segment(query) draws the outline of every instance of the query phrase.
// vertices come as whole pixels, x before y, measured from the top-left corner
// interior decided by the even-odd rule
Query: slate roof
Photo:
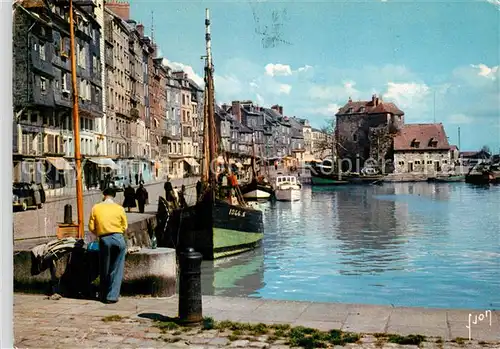
[[[346,115],[360,113],[373,114],[390,113],[396,115],[404,115],[404,112],[399,109],[395,104],[390,102],[385,102],[379,99],[379,104],[376,106],[373,100],[367,101],[351,101],[346,104],[340,108],[336,115]],[[352,113],[347,112],[352,108]],[[364,108],[364,111],[361,109]]]
[[[441,123],[431,124],[408,124],[404,125],[401,131],[394,137],[394,151],[419,150],[449,150],[450,146],[443,126]],[[414,142],[419,142],[419,147],[417,148],[413,146]],[[436,142],[435,146],[431,146],[431,141]]]

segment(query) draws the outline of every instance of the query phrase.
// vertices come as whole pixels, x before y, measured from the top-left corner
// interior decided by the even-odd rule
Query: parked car
[[[30,183],[22,182],[13,183],[13,208],[21,209],[22,211],[26,211],[29,207],[33,207],[42,208],[46,200],[45,192],[42,185],[38,184],[35,184],[36,189],[33,189],[33,187]],[[37,206],[35,196],[35,190],[37,190],[40,195],[40,202]]]
[[[126,182],[126,178],[123,176],[119,175],[113,177],[110,182],[110,187],[116,190],[117,191],[124,191],[125,186]]]

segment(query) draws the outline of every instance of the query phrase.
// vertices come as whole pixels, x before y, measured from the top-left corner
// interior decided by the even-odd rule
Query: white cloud
[[[470,117],[463,114],[452,114],[446,118],[447,121],[452,124],[469,124],[473,122],[473,119]]]
[[[500,10],[500,0],[487,0],[485,1],[495,6]]]
[[[383,100],[389,100],[394,101],[399,108],[410,108],[419,104],[422,103],[429,93],[429,87],[425,84],[413,83],[401,83],[387,82],[387,91],[383,95]]]
[[[165,58],[164,58],[162,63],[167,66],[171,68],[173,71],[179,71],[181,70],[185,72],[188,76],[190,78],[197,84],[201,87],[205,86],[204,85],[204,78],[197,74],[191,66],[183,64],[183,63],[176,62],[172,62]]]
[[[499,66],[495,66],[491,67],[491,68],[484,64],[481,64],[477,65],[472,65],[470,66],[478,70],[479,70],[478,75],[481,76],[485,77],[489,79],[496,80],[498,76],[499,70]]]
[[[345,81],[342,85],[332,86],[316,85],[312,85],[309,89],[309,97],[314,99],[325,100],[347,100],[349,97],[356,98],[359,96],[359,92],[355,87],[356,83],[351,81]]]
[[[315,107],[301,110],[305,113],[310,114],[318,114],[324,116],[328,116],[332,117],[333,116],[337,113],[341,106],[335,103],[330,103],[325,106],[321,107]]]
[[[247,89],[244,85],[239,78],[232,74],[228,75],[214,75],[214,81],[216,97],[217,101],[223,100],[225,103],[228,100],[233,100],[239,99],[241,95],[245,93]]]
[[[265,71],[267,75],[272,77],[277,76],[288,76],[292,75],[292,71],[290,66],[288,65],[278,64],[274,64],[270,63],[265,66]]]
[[[279,87],[279,92],[285,94],[289,95],[292,89],[292,86],[287,84],[280,84]]]
[[[300,73],[309,71],[313,69],[313,67],[309,65],[304,65],[306,66],[300,67],[296,70],[298,71],[296,72]]]

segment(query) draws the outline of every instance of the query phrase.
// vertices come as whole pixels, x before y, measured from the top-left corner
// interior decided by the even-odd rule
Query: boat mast
[[[206,43],[206,57],[205,78],[207,98],[206,97],[207,106],[206,110],[208,114],[206,114],[208,130],[208,149],[209,153],[208,160],[211,165],[217,159],[215,139],[214,114],[214,97],[213,74],[213,70],[211,50],[210,20],[209,15],[209,10],[207,7],[206,12],[206,20],[205,18],[206,33],[205,37]],[[210,169],[208,179],[212,192],[215,188],[216,180],[216,175],[212,169]]]
[[[73,105],[73,110],[74,150],[76,173],[76,186],[77,206],[78,228],[78,238],[84,238],[83,203],[82,167],[81,164],[80,139],[79,111],[78,106],[79,99],[77,85],[77,75],[75,45],[74,18],[73,0],[69,0],[69,13],[70,35],[71,74]]]

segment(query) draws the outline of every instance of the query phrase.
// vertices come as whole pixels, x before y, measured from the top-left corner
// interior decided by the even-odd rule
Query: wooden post
[[[71,63],[72,82],[73,102],[73,118],[74,140],[74,145],[76,172],[76,185],[77,207],[78,229],[78,237],[83,239],[84,235],[83,206],[83,196],[82,173],[82,168],[80,148],[80,137],[79,112],[78,105],[79,99],[77,85],[77,70],[75,46],[74,19],[73,4],[73,0],[69,0],[70,35]]]

